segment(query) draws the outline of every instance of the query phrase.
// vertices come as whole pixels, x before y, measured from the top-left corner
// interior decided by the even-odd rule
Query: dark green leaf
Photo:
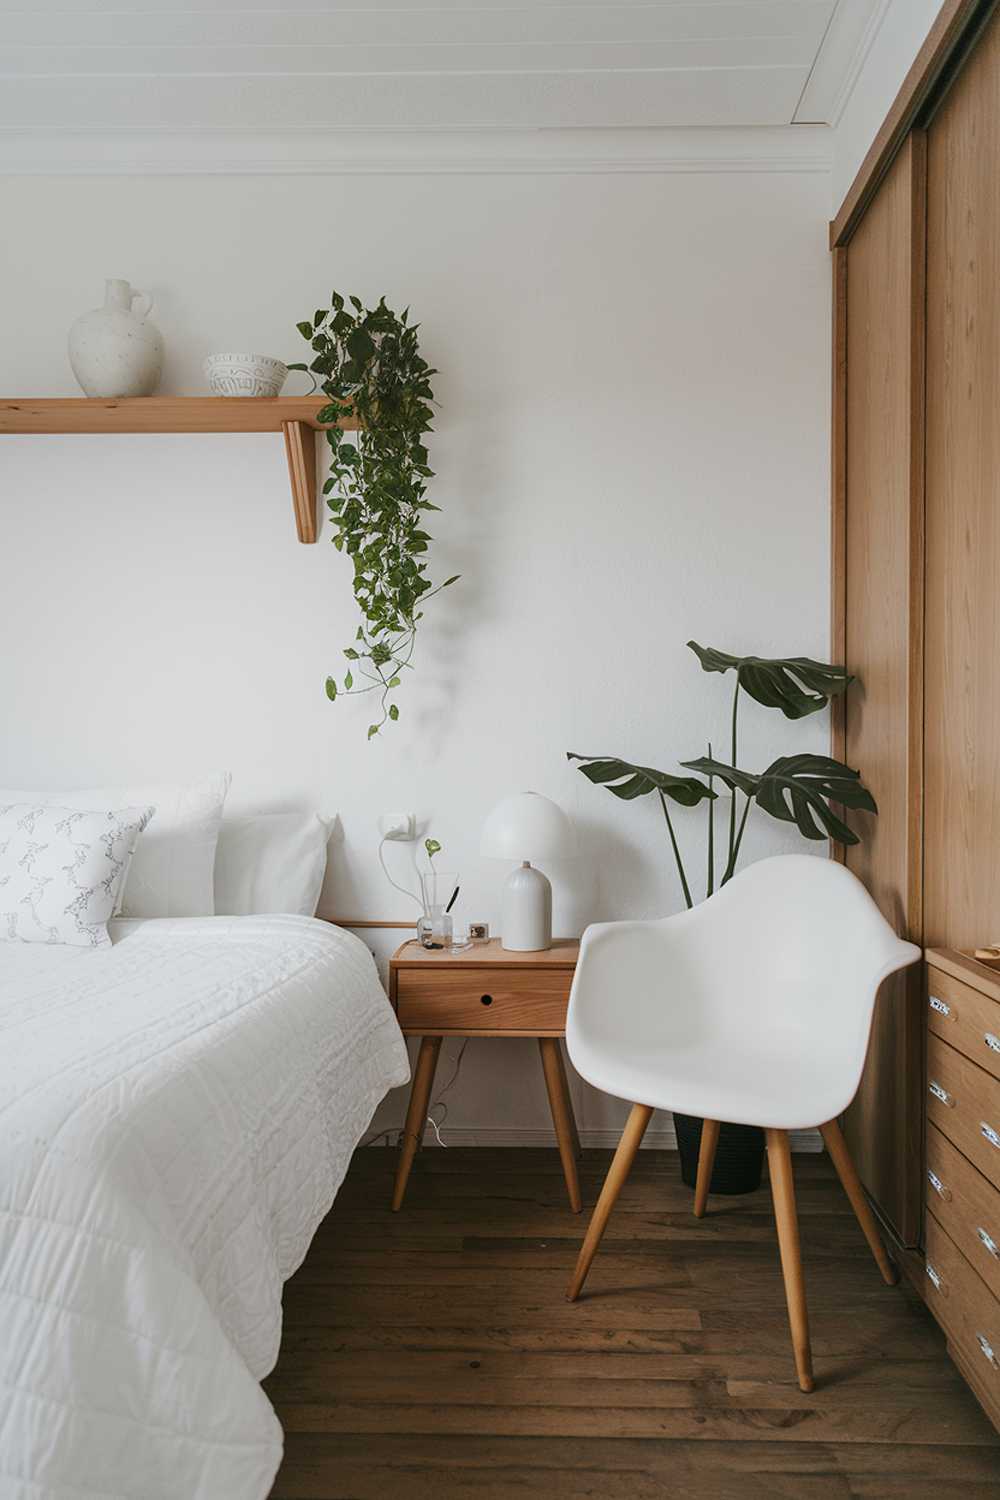
[[[304,339],[311,340],[313,335],[313,329],[312,324],[306,321],[303,321],[296,324],[297,329]]]
[[[399,710],[396,704],[389,705],[388,714],[390,720],[395,721],[399,719]]]
[[[689,640],[688,645],[698,657],[705,671],[722,673],[736,669],[740,685],[753,698],[765,706],[779,708],[788,719],[797,719],[822,709],[831,699],[844,691],[853,678],[844,668],[821,663],[809,658],[766,659],[753,656],[737,657]]]
[[[326,694],[330,701],[334,701],[337,695],[337,685],[333,678],[328,676],[326,679],[325,688]]]
[[[349,660],[359,660],[359,653],[353,648],[345,648],[343,653]]]
[[[816,840],[828,837],[845,844],[859,843],[858,836],[834,813],[830,804],[877,813],[876,802],[860,780],[860,773],[829,757],[801,754],[776,760],[759,776],[706,758],[684,764],[719,778],[753,797],[761,809],[778,820],[795,823],[803,837]]]
[[[567,751],[567,760],[583,762],[577,768],[593,783],[604,786],[615,795],[627,801],[658,790],[683,806],[693,806],[705,799],[713,799],[718,795],[696,777],[682,777],[626,762],[615,757],[582,755]]]

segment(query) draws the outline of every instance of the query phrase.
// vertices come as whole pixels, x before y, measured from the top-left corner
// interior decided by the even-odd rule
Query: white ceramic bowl
[[[212,393],[221,396],[252,397],[277,397],[288,374],[287,365],[271,357],[240,353],[219,353],[208,356],[203,363],[203,370]]]

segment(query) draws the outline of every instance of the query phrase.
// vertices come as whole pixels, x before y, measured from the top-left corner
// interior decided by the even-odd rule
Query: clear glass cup
[[[452,918],[446,909],[457,889],[458,875],[452,871],[433,869],[429,872],[420,874],[421,896],[423,907],[423,914],[417,925],[418,938],[423,946],[430,949],[441,949],[450,948],[452,940]]]

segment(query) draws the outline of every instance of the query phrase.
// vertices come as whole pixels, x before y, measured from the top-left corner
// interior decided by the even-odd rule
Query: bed
[[[114,921],[111,946],[99,950],[9,942],[0,950],[0,1496],[19,1500],[264,1500],[283,1451],[281,1428],[259,1382],[275,1363],[280,1340],[282,1283],[299,1265],[381,1097],[409,1077],[404,1043],[366,947],[352,935],[311,918],[293,915]]]

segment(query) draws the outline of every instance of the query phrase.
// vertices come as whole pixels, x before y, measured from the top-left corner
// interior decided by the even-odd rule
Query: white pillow
[[[330,824],[314,813],[268,813],[252,816],[227,818],[222,821],[215,863],[215,909],[217,914],[236,915],[275,913],[314,915],[324,880]]]
[[[198,785],[156,784],[47,793],[0,790],[0,802],[30,802],[79,809],[152,806],[156,811],[136,850],[118,908],[125,917],[168,917],[209,916],[214,914],[214,861],[223,806],[231,779],[229,773],[216,773]]]
[[[40,802],[0,803],[0,939],[99,947],[110,944],[107,927],[126,876],[140,834],[152,816],[153,808],[129,807],[115,811],[82,810]]]

